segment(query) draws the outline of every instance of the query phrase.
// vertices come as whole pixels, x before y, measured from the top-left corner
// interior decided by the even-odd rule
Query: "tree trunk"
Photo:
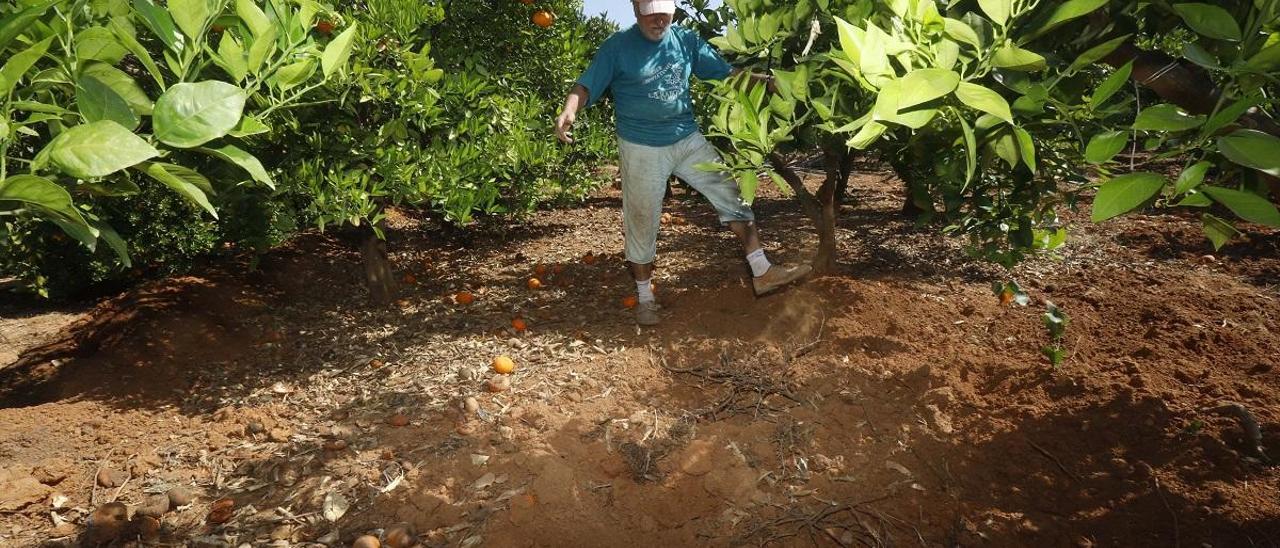
[[[1152,90],[1163,99],[1193,114],[1210,115],[1218,104],[1222,92],[1204,70],[1163,53],[1143,50],[1126,42],[1105,58],[1103,62],[1117,68],[1133,61],[1132,80]],[[1256,107],[1251,109],[1234,122],[1240,127],[1257,130],[1280,138],[1280,124]],[[1280,178],[1259,172],[1269,186],[1273,201],[1280,201]]]
[[[362,244],[361,249],[364,262],[365,278],[372,302],[379,305],[389,304],[395,297],[397,290],[397,286],[392,266],[387,254],[386,242],[377,236],[371,226]]]
[[[847,189],[854,165],[854,155],[850,153],[846,152],[842,161],[839,176],[835,191],[835,198],[837,201],[837,207],[845,203],[848,197]]]
[[[837,253],[835,227],[836,213],[836,188],[842,159],[835,156],[831,149],[824,149],[824,159],[827,171],[827,176],[816,195],[808,191],[799,175],[776,153],[770,155],[770,161],[776,171],[792,189],[804,212],[814,224],[819,237],[819,243],[812,262],[814,272],[820,275],[832,273],[835,269]]]

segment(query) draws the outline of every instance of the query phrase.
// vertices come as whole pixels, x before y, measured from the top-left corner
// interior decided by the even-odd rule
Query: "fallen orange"
[[[524,332],[527,328],[527,324],[525,320],[521,318],[516,318],[512,320],[512,327],[518,332]]]
[[[469,305],[473,303],[475,299],[474,295],[468,291],[461,291],[455,295],[454,299],[457,304],[464,305]]]
[[[537,278],[530,278],[526,284],[528,288],[534,290],[538,289],[542,287],[541,281]]]
[[[622,304],[625,308],[629,309],[634,308],[638,303],[638,298],[634,295],[633,295],[622,298]]]
[[[503,374],[510,374],[514,372],[515,366],[514,362],[509,356],[502,355],[495,358],[492,364],[492,368],[496,373]]]

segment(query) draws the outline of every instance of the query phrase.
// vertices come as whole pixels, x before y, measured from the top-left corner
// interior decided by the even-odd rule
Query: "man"
[[[689,79],[691,75],[708,80],[723,79],[737,72],[708,44],[690,30],[671,26],[675,0],[632,0],[637,24],[608,38],[570,92],[555,127],[559,140],[572,143],[570,130],[579,108],[596,102],[609,87],[613,89],[622,181],[625,242],[625,255],[637,286],[636,322],[647,327],[659,323],[651,282],[663,196],[668,178],[674,174],[705,196],[717,210],[720,221],[739,237],[753,274],[753,288],[757,296],[774,291],[808,274],[811,267],[771,265],[762,248],[750,206],[742,200],[737,184],[723,173],[704,172],[693,167],[700,163],[721,161],[718,153],[700,132],[694,119]]]

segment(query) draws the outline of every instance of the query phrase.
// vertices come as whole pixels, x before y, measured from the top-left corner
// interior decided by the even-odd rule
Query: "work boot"
[[[807,275],[812,271],[812,267],[807,264],[788,266],[774,264],[763,275],[752,278],[752,284],[756,297],[765,295],[799,279]]]
[[[641,326],[656,326],[659,322],[659,318],[658,313],[659,307],[656,302],[641,302],[636,305],[635,314],[637,324]]]

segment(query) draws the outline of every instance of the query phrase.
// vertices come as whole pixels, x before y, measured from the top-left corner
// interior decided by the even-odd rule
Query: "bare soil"
[[[1074,236],[1057,257],[1036,259],[1011,272],[967,259],[959,244],[898,216],[899,182],[871,170],[855,177],[840,226],[841,271],[766,298],[753,298],[742,253],[703,200],[679,190],[669,204],[656,285],[665,320],[658,328],[638,330],[620,301],[634,290],[621,260],[619,194],[605,189],[581,207],[540,212],[525,221],[454,233],[403,212],[393,217],[390,247],[399,274],[416,277],[390,309],[369,306],[357,247],[339,237],[307,233],[268,255],[255,272],[235,263],[137,288],[82,312],[5,309],[5,336],[27,339],[0,375],[0,545],[349,545],[362,533],[392,538],[399,523],[426,546],[892,546],[1271,546],[1280,544],[1280,476],[1267,456],[1280,457],[1280,292],[1280,233],[1254,229],[1247,238],[1213,254],[1191,216],[1139,214],[1098,226],[1073,213]],[[774,261],[802,261],[815,239],[792,201],[766,191],[756,206]],[[1039,351],[1050,339],[1040,319],[1048,301],[1070,314],[1065,363],[1055,369]],[[180,486],[194,497],[153,522],[139,516],[139,507]],[[490,361],[499,354],[516,360],[510,390],[489,392]],[[1023,284],[1031,303],[1002,305],[989,284],[1014,279]],[[107,519],[112,501],[123,503],[132,523]],[[538,265],[548,265],[541,290],[526,287]],[[459,306],[452,297],[461,289],[474,292],[475,304]],[[529,324],[522,334],[511,327],[516,316]],[[1247,430],[1257,424],[1261,447]]]

